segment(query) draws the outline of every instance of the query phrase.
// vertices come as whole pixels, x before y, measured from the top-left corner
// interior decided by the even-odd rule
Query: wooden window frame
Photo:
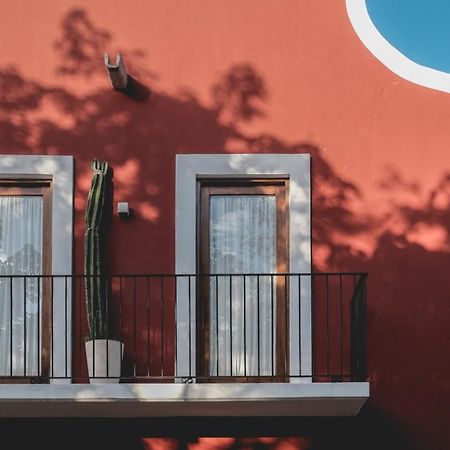
[[[208,375],[210,362],[209,325],[209,294],[210,286],[209,282],[210,268],[209,264],[210,254],[210,232],[209,228],[210,212],[210,204],[209,200],[212,195],[273,195],[276,199],[276,273],[287,274],[289,270],[289,179],[277,177],[197,177],[197,256],[196,260],[198,301],[196,303],[196,313],[197,319],[196,336],[197,344],[196,359],[197,373],[200,381],[207,382],[256,382],[260,381],[285,382],[289,371],[289,320],[288,277],[276,276],[276,297],[277,301],[276,314],[276,340],[277,344],[275,366],[275,373],[268,377],[246,376],[236,376],[226,377],[216,376],[212,377]]]
[[[21,376],[4,376],[0,377],[0,383],[5,383],[48,382],[50,375],[50,368],[51,320],[52,282],[50,277],[52,269],[52,177],[39,175],[0,175],[0,196],[39,196],[43,198],[43,232],[42,273],[43,277],[41,283],[42,292],[41,296],[42,300],[41,313],[41,327],[40,372],[37,377]]]

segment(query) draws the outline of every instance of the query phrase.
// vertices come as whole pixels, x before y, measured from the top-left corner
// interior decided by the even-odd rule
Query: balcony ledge
[[[355,416],[369,397],[369,382],[352,382],[350,383],[301,383],[171,384],[96,384],[0,385],[0,417],[39,417],[43,418],[64,417],[129,417],[218,416],[225,417],[254,416]]]

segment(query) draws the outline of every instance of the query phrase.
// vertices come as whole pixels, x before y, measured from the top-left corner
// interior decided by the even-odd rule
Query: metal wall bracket
[[[110,59],[106,52],[104,55],[104,61],[106,68],[112,87],[116,89],[122,90],[126,89],[128,82],[128,77],[126,68],[121,54],[116,54],[116,60],[115,64],[111,64]]]

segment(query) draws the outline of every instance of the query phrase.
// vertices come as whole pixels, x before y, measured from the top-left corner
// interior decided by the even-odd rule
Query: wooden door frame
[[[276,250],[277,254],[276,273],[287,274],[289,270],[289,179],[285,177],[226,177],[197,177],[197,249],[196,268],[197,272],[196,333],[196,359],[197,375],[204,381],[259,381],[261,377],[251,376],[212,377],[208,376],[210,355],[209,334],[209,291],[210,287],[209,278],[210,273],[209,260],[210,251],[209,244],[210,240],[209,219],[209,199],[211,195],[274,195],[276,199]],[[285,381],[289,366],[289,301],[288,297],[289,281],[287,276],[276,276],[276,335],[275,340],[277,344],[275,366],[275,375],[265,378],[269,381]]]
[[[42,273],[43,277],[40,277],[41,297],[40,332],[41,336],[40,341],[40,370],[37,377],[38,381],[48,381],[50,376],[50,348],[52,324],[51,324],[52,281],[50,277],[52,269],[52,177],[41,175],[0,175],[0,196],[40,196],[43,200],[43,231],[42,242],[43,246],[42,251]],[[0,383],[22,382],[34,382],[36,377],[20,376],[1,376]]]

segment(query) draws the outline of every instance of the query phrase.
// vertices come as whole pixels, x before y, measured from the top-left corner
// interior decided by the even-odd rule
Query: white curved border
[[[419,85],[445,92],[450,94],[450,74],[445,72],[439,71],[416,63],[408,58],[390,44],[381,34],[377,29],[370,18],[365,0],[346,0],[347,13],[349,17],[354,30],[365,46],[369,49],[371,53],[393,72],[401,77]]]

